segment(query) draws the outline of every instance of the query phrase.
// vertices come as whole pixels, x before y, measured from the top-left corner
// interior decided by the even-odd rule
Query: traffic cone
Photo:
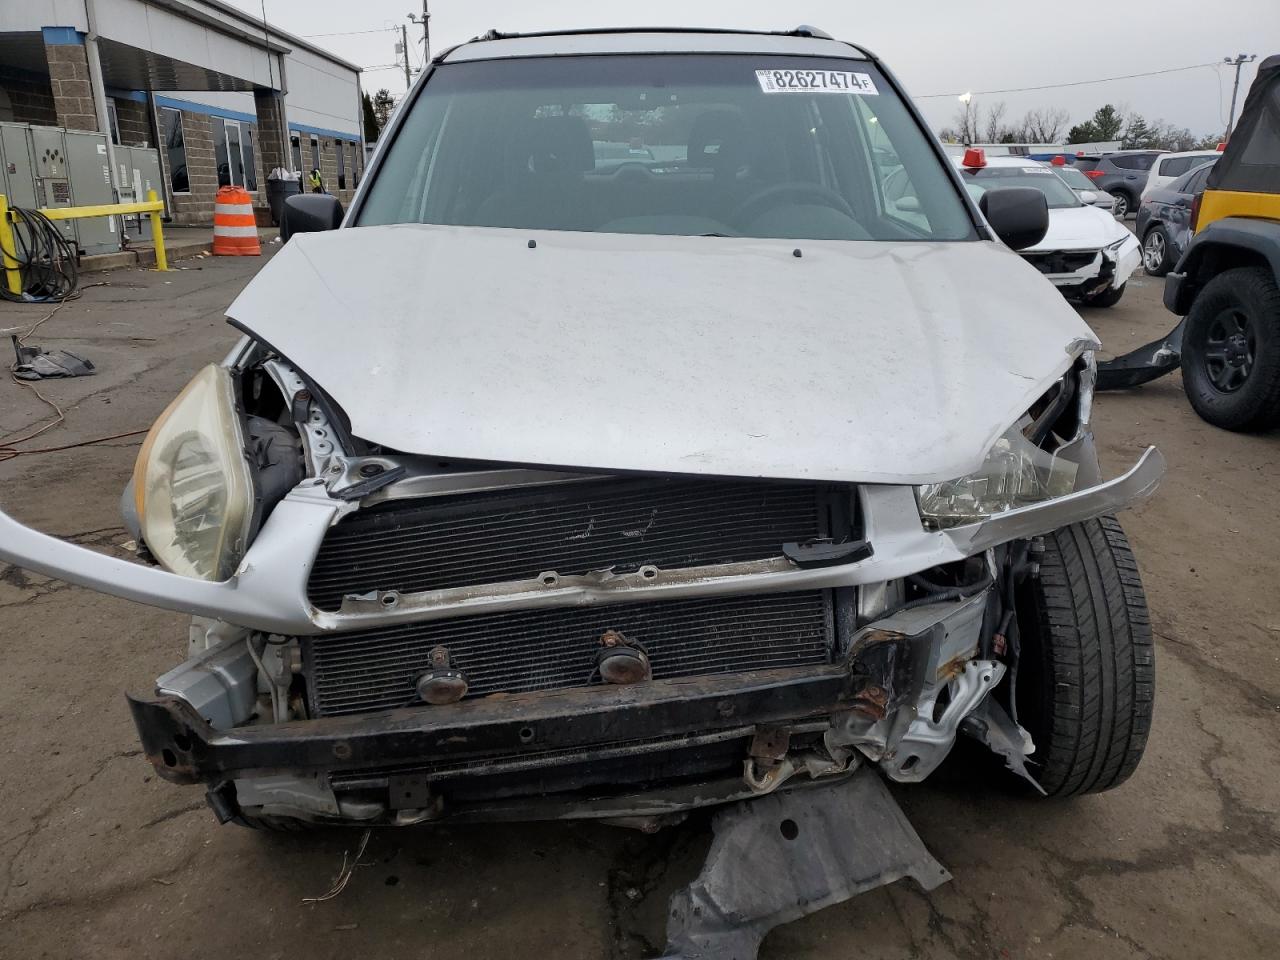
[[[216,256],[261,256],[261,251],[251,199],[246,191],[237,186],[224,186],[219,189],[215,201],[213,246],[212,253]]]

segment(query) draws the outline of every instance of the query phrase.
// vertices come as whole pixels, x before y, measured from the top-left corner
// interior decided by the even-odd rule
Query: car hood
[[[1049,229],[1041,242],[1022,252],[1037,252],[1057,250],[1075,250],[1096,249],[1132,235],[1111,213],[1093,205],[1049,210]]]
[[[944,481],[977,469],[989,447],[1067,368],[1094,335],[1038,272],[1000,244],[985,242],[896,243],[622,235],[400,224],[297,235],[266,265],[227,311],[234,324],[278,350],[331,396],[349,417],[355,436],[404,452],[451,458],[581,468],[885,483]]]

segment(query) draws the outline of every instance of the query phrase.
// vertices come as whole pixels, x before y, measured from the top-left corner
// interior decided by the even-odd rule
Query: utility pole
[[[1256,55],[1246,55],[1242,53],[1235,58],[1225,57],[1224,63],[1235,66],[1235,76],[1230,110],[1224,140],[1229,138],[1234,122],[1241,68],[1243,64],[1252,62],[1256,59]]]
[[[413,13],[407,15],[409,20],[421,26],[423,30],[424,56],[424,64],[430,64],[430,52],[429,23],[430,15],[428,9],[428,0],[423,0],[423,10],[420,18]]]
[[[412,85],[408,50],[407,45],[407,32],[406,28],[402,23],[401,28],[402,37],[398,52],[402,55],[407,94]]]

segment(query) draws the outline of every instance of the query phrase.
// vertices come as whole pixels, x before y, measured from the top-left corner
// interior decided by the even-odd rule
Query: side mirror
[[[1048,231],[1049,218],[1047,201],[1043,193],[1032,187],[1005,187],[985,191],[979,199],[979,208],[998,237],[1013,250],[1020,250],[1033,246],[1041,241]]]
[[[335,229],[340,225],[343,215],[343,207],[336,197],[326,194],[295,194],[285,198],[285,201],[280,231],[282,240],[287,242],[293,234],[298,233],[325,231]]]
[[[1078,194],[1079,198],[1083,203],[1091,205],[1097,203],[1099,198],[1098,194],[1092,191],[1086,191],[1082,191]]]
[[[895,205],[898,210],[902,212],[919,212],[921,206],[917,197],[913,196],[905,196],[895,201]]]

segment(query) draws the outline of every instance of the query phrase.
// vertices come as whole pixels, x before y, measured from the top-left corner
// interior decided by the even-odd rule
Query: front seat
[[[585,119],[577,116],[555,116],[532,119],[518,130],[508,149],[508,174],[506,187],[481,202],[476,219],[478,224],[525,229],[588,230],[597,225],[584,186],[583,174],[596,168],[593,144]]]

